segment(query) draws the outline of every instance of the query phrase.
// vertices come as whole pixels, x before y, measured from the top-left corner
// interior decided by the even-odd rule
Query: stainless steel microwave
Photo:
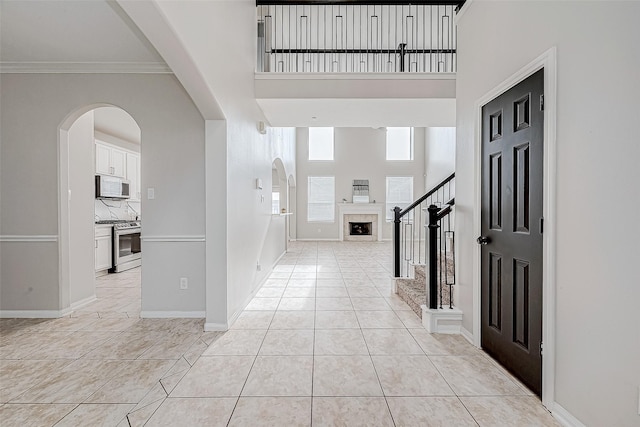
[[[95,195],[96,199],[126,199],[130,198],[130,182],[121,178],[107,175],[95,175]]]

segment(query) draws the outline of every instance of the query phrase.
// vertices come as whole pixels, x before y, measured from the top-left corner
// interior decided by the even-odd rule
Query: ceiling
[[[42,72],[55,72],[56,68],[80,72],[101,72],[149,69],[168,72],[168,68],[159,54],[115,2],[102,0],[80,1],[46,1],[0,0],[0,65],[3,71]]]
[[[125,111],[116,107],[102,107],[94,109],[94,129],[99,131],[129,142],[140,144],[140,128],[132,117]]]
[[[161,56],[116,2],[109,0],[0,0],[0,72],[24,72],[28,73],[63,72],[91,73],[96,72],[171,72]],[[321,78],[311,82],[298,77],[284,76],[282,81],[265,82],[257,80],[256,99],[271,126],[342,126],[347,127],[370,126],[455,126],[455,76],[449,81],[429,81],[421,76],[420,81],[404,78],[380,83],[363,77],[341,77],[337,80]],[[96,129],[133,142],[139,139],[139,132],[134,122],[111,108],[96,114]]]

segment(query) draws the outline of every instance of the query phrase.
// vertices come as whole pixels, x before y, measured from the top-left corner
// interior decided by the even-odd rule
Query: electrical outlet
[[[150,200],[155,198],[155,189],[151,187],[150,187],[148,188],[147,189],[147,198]]]
[[[181,290],[185,290],[188,289],[188,279],[184,277],[182,278],[180,278],[180,288]]]

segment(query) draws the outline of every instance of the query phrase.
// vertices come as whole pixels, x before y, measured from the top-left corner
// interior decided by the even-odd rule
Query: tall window
[[[413,128],[407,127],[387,127],[386,148],[386,160],[413,160]]]
[[[326,176],[324,177],[308,177],[308,195],[307,222],[334,222],[335,218],[335,178],[332,176]]]
[[[396,206],[401,208],[405,208],[413,202],[413,177],[386,177],[386,218],[388,222],[394,219],[394,215],[392,209]]]
[[[309,160],[314,161],[330,161],[334,160],[334,127],[309,127]]]

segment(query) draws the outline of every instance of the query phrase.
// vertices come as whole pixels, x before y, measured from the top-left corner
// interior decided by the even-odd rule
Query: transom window
[[[413,160],[413,128],[409,127],[387,127],[386,146],[386,160],[398,161],[399,160]]]
[[[309,161],[334,161],[334,127],[309,127],[309,142],[308,146],[309,150]]]

